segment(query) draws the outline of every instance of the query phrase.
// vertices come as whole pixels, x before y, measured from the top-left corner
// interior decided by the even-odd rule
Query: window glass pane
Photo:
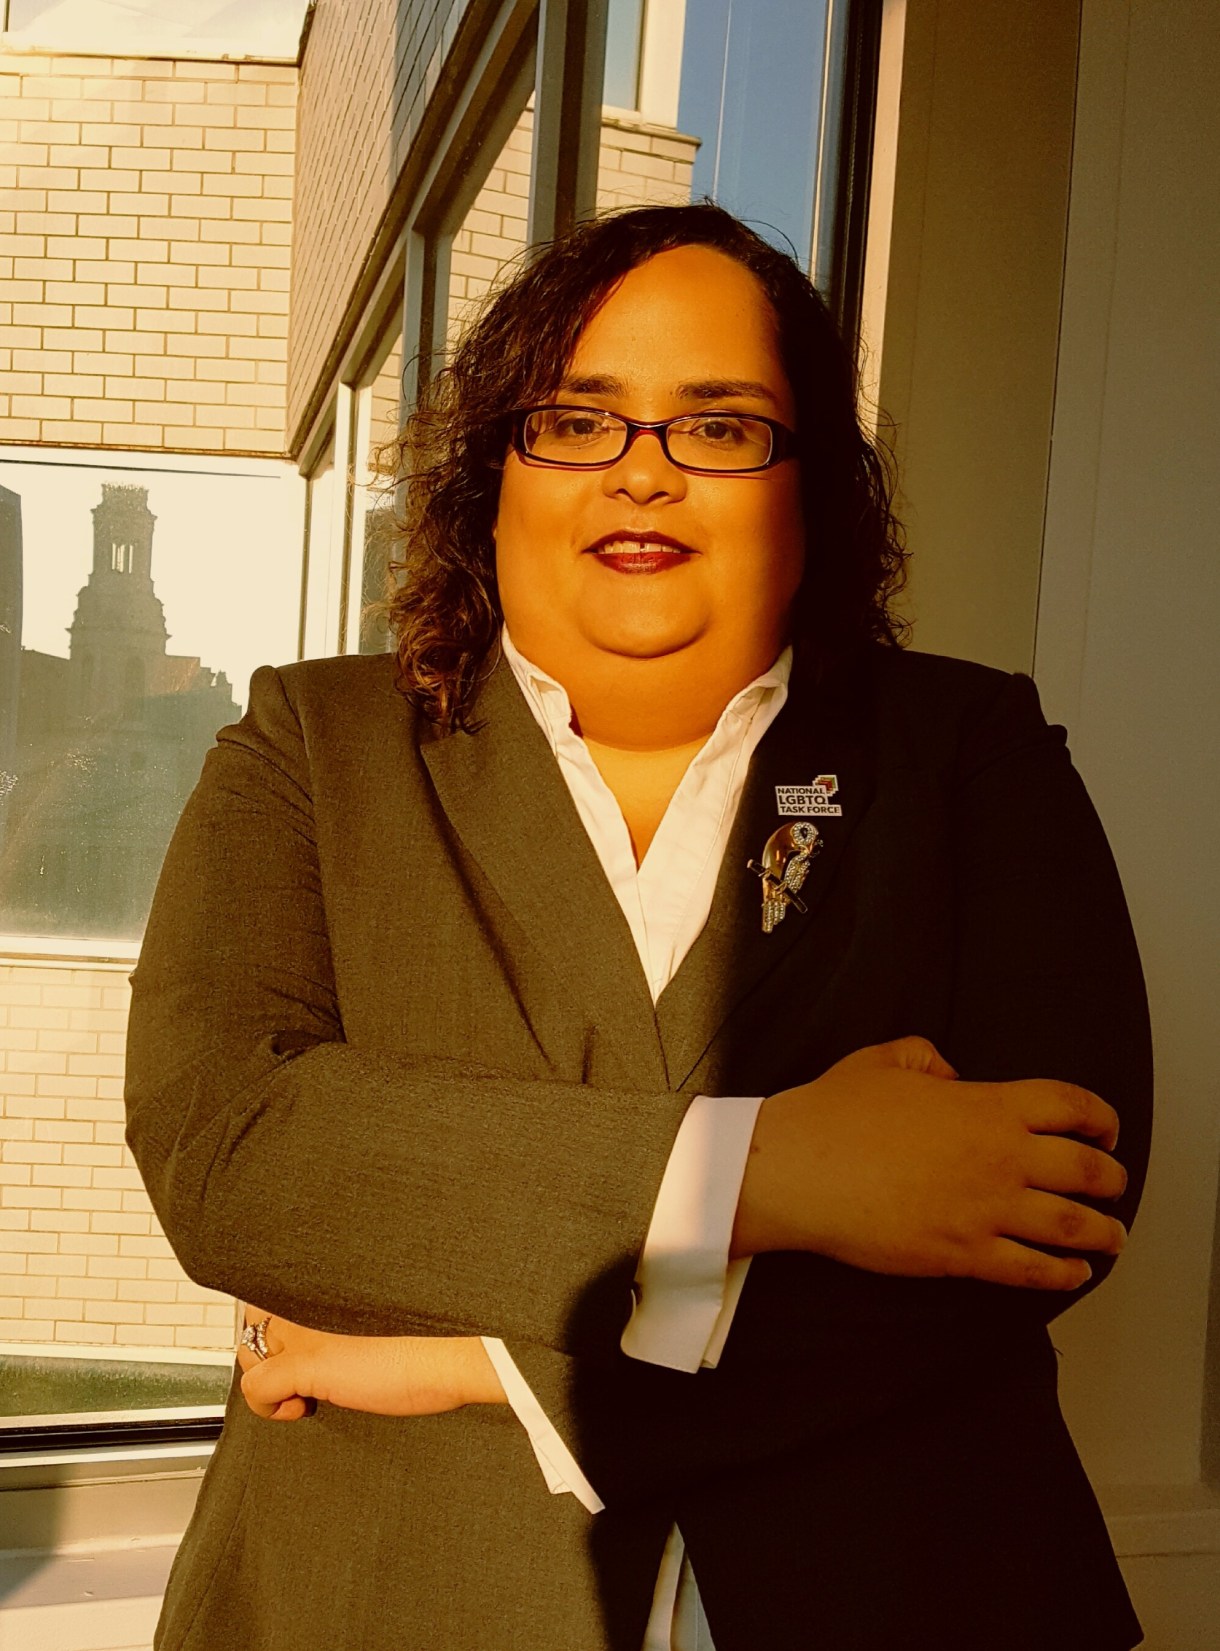
[[[384,653],[392,645],[383,607],[386,598],[390,557],[398,554],[393,523],[397,502],[394,486],[400,469],[395,441],[401,422],[402,382],[402,335],[399,327],[379,350],[380,364],[361,391],[358,421],[365,451],[363,468],[358,474],[354,493],[353,546],[361,546],[358,560],[354,551],[349,602],[348,650],[363,653]]]
[[[165,846],[217,729],[240,715],[250,674],[261,662],[295,655],[294,587],[299,590],[299,546],[291,502],[300,485],[290,471],[243,474],[0,461],[4,508],[0,584],[12,621],[2,643],[7,692],[0,702],[0,744],[5,774],[0,836],[0,934],[136,942],[144,924]]]
[[[307,481],[306,512],[308,536],[301,651],[303,657],[325,657],[338,652],[338,592],[341,558],[341,522],[336,522],[334,432]]]
[[[643,23],[637,119],[608,110],[604,113],[599,184],[599,207],[710,197],[747,220],[768,239],[786,248],[789,240],[804,268],[809,269],[819,165],[823,165],[822,114],[827,45],[827,5],[819,0],[686,0],[682,28],[669,8],[649,7]],[[614,105],[608,74],[605,102]]]
[[[453,240],[451,252],[447,342],[451,348],[466,321],[478,311],[479,304],[503,274],[519,268],[519,258],[526,245],[529,187],[533,137],[533,99],[532,94],[499,153],[492,163]]]
[[[641,35],[643,16],[643,0],[610,0],[607,30],[604,88],[603,98],[606,104],[628,110],[636,109],[638,101]]]
[[[185,1278],[160,1227],[124,1140],[123,1063],[131,964],[90,959],[134,955],[166,844],[217,730],[242,714],[250,675],[260,663],[294,658],[300,586],[303,486],[290,466],[265,465],[232,471],[60,463],[45,455],[37,462],[0,462],[0,761],[4,774],[0,843],[0,1412],[9,1415],[111,1412],[222,1403],[228,1388],[238,1304]],[[27,954],[58,950],[80,957],[71,964]]]
[[[774,241],[786,235],[803,258],[808,256],[816,166],[827,6],[816,0],[687,0],[678,125],[703,137],[691,177],[693,194],[707,193],[736,214],[763,222],[757,226]]]

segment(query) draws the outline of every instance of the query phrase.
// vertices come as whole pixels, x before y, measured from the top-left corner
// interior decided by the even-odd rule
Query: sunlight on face
[[[771,664],[786,640],[788,612],[802,574],[804,553],[798,462],[793,458],[750,476],[687,474],[666,460],[655,434],[644,433],[613,466],[583,472],[534,466],[511,454],[504,469],[496,526],[497,570],[503,613],[514,641],[526,656],[565,682],[599,656],[643,661],[683,655],[692,673],[709,670],[740,687]],[[795,401],[780,360],[773,310],[753,274],[716,249],[691,245],[661,253],[629,272],[590,320],[555,391],[555,401],[602,408],[648,422],[711,408],[763,415],[795,428]],[[688,551],[647,572],[592,551],[607,535],[662,534]]]

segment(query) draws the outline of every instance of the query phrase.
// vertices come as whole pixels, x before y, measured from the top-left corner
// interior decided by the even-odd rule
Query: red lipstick
[[[619,530],[604,535],[590,546],[588,552],[595,555],[599,563],[611,570],[626,573],[653,573],[687,563],[696,553],[688,546],[670,536],[650,531],[633,532],[629,530]]]

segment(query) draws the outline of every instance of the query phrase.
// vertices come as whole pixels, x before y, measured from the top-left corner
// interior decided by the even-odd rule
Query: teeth
[[[682,554],[678,547],[633,539],[620,539],[598,547],[597,553],[618,555],[623,554],[663,552],[674,554]]]

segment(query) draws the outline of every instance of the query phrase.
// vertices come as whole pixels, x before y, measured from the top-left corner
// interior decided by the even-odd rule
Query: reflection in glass
[[[687,0],[677,125],[701,139],[690,184],[695,197],[706,193],[729,210],[752,221],[760,233],[782,247],[786,237],[808,268],[817,167],[827,20],[825,0]]]
[[[155,517],[148,504],[148,486],[101,483],[101,500],[93,509],[93,567],[78,594],[66,658],[30,648],[19,652],[17,696],[5,709],[14,776],[0,843],[0,928],[9,933],[137,938],[143,928],[161,856],[216,731],[239,716],[228,677],[192,656],[170,654],[165,614],[151,577]]]
[[[241,715],[227,664],[250,670],[265,657],[286,657],[284,621],[266,610],[243,613],[243,596],[257,593],[291,549],[292,525],[286,522],[281,549],[257,533],[263,568],[249,577],[248,589],[224,582],[232,564],[232,544],[198,566],[182,566],[180,537],[165,545],[165,586],[174,600],[167,617],[154,545],[158,516],[151,501],[163,495],[174,533],[182,533],[184,490],[212,499],[218,527],[224,478],[111,470],[112,482],[71,466],[12,464],[4,472],[23,486],[0,490],[0,934],[132,941],[142,932],[165,847],[218,729]],[[173,632],[217,650],[220,658],[173,648]],[[81,526],[92,546],[80,555]],[[284,593],[290,623],[291,586]]]
[[[341,542],[334,523],[335,489],[334,440],[333,431],[326,449],[307,480],[307,539],[305,584],[300,650],[301,658],[325,657],[337,652],[338,567],[341,557]]]
[[[640,36],[634,36],[634,8],[624,0],[611,5],[597,202],[604,209],[709,197],[750,222],[764,236],[787,251],[789,241],[803,267],[810,269],[819,169],[833,159],[842,60],[839,21],[832,51],[829,0],[685,0],[680,12],[645,7]],[[636,41],[635,67],[631,70],[629,45]]]
[[[638,107],[643,0],[610,0],[608,15],[603,100],[607,104],[620,109],[632,110]]]
[[[499,154],[495,159],[453,240],[449,263],[450,275],[446,350],[450,352],[465,324],[479,312],[483,300],[502,278],[516,272],[527,243],[528,202],[533,138],[533,98],[532,93]]]
[[[363,517],[359,631],[356,650],[363,654],[387,652],[392,644],[382,605],[387,597],[390,558],[399,553],[393,519],[397,504],[395,485],[400,467],[395,443],[402,417],[402,336],[396,333],[375,376],[364,392],[368,399],[368,443],[367,482],[358,490],[357,519]]]

